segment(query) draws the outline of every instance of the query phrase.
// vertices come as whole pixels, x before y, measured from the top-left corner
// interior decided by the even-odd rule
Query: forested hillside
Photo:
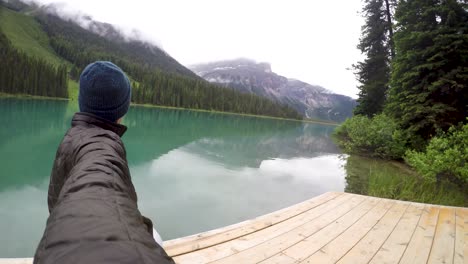
[[[13,48],[10,42],[0,30],[0,59],[2,66],[0,69],[0,92],[9,93],[18,93],[42,96],[68,98],[67,83],[67,70],[66,66],[55,67],[42,59],[28,56],[24,53]]]
[[[56,81],[63,85],[63,72],[67,73],[68,77],[75,85],[83,68],[88,64],[97,60],[109,60],[120,66],[129,76],[132,81],[133,97],[133,102],[137,103],[242,113],[300,119],[301,115],[294,110],[277,102],[256,96],[247,95],[232,90],[208,83],[183,66],[158,47],[142,41],[125,39],[113,25],[93,21],[89,21],[90,28],[84,28],[73,21],[61,19],[51,7],[28,6],[16,1],[10,1],[8,4],[0,1],[0,29],[5,39],[2,43],[2,50],[10,50],[2,54],[6,59],[1,61],[18,61],[13,58],[12,51],[22,55],[25,60],[42,62],[49,72],[57,72],[61,77]],[[9,87],[0,87],[3,92],[40,95],[56,97],[67,97],[66,93],[56,93],[53,85],[44,86],[41,81],[38,88],[26,87],[23,81],[19,81],[11,76],[13,68],[3,75],[1,82]],[[33,71],[29,64],[23,64],[24,69]],[[111,34],[100,34],[102,29]],[[69,94],[76,94],[75,90]]]

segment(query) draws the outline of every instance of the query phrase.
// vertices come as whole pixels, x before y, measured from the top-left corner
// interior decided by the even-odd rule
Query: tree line
[[[446,178],[463,185],[468,185],[468,28],[468,2],[463,0],[366,0],[363,13],[366,20],[358,47],[365,56],[365,60],[355,65],[357,79],[360,83],[359,90],[358,106],[355,110],[353,118],[346,121],[336,132],[339,137],[339,144],[348,151],[380,158],[404,160],[426,178],[432,181]]]
[[[15,94],[25,94],[41,96],[68,98],[67,77],[67,66],[62,66],[56,67],[39,58],[31,57],[15,49],[5,35],[0,30],[0,59],[1,63],[0,72],[0,92]]]
[[[366,0],[363,12],[366,22],[362,29],[362,35],[359,47],[366,56],[365,60],[356,64],[357,77],[361,84],[357,107],[355,113],[370,117],[383,112],[394,118],[414,139],[415,147],[427,141],[439,131],[446,131],[452,126],[464,121],[468,115],[468,67],[468,5],[466,1],[456,0]]]

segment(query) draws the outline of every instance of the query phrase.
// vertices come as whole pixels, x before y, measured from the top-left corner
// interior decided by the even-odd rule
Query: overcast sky
[[[155,42],[179,62],[185,65],[242,57],[271,63],[273,71],[284,76],[301,80],[313,84],[317,84],[335,92],[356,98],[357,90],[355,76],[348,68],[362,58],[357,46],[363,19],[359,13],[362,5],[361,0],[320,1],[308,0],[153,0],[134,0],[130,1],[110,0],[39,0],[43,3],[60,2],[66,4],[68,10],[78,10],[90,15],[96,20],[110,23],[127,28],[136,28],[147,38]]]

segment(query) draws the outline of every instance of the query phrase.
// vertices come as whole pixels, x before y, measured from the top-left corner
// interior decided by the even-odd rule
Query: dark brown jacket
[[[72,121],[72,126],[65,136],[58,150],[50,179],[48,202],[50,215],[47,222],[43,237],[37,249],[34,259],[34,263],[84,263],[88,264],[95,263],[173,263],[172,259],[164,251],[154,240],[152,236],[152,224],[150,220],[142,216],[137,206],[137,196],[132,183],[126,158],[126,152],[121,137],[126,130],[125,126],[109,122],[90,114],[84,113],[76,113]]]

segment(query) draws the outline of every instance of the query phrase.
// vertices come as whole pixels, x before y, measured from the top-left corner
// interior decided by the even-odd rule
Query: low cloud
[[[130,28],[103,22],[97,21],[90,15],[74,8],[69,4],[62,2],[55,2],[48,0],[39,1],[33,0],[3,0],[10,3],[14,1],[19,1],[29,5],[32,5],[49,14],[54,15],[64,20],[73,22],[85,29],[112,40],[118,40],[130,42],[131,41],[137,41],[157,46],[162,49],[162,45],[148,37],[140,31],[134,28]]]

